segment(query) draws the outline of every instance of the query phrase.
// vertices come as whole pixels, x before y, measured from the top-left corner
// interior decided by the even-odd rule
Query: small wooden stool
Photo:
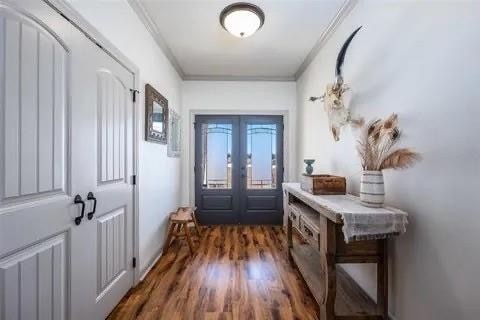
[[[177,212],[171,213],[169,220],[170,225],[166,242],[164,246],[163,255],[167,252],[169,246],[172,240],[176,238],[181,238],[185,237],[187,241],[191,255],[194,251],[191,236],[188,224],[193,223],[196,231],[199,237],[201,236],[200,229],[196,219],[194,211],[196,210],[196,207],[180,207]]]

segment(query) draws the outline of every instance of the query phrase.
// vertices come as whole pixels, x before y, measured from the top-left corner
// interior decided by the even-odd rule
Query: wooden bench
[[[195,214],[196,207],[181,207],[176,210],[178,211],[170,213],[169,222],[169,229],[166,241],[164,247],[163,254],[167,254],[166,253],[170,244],[175,238],[180,239],[186,238],[189,249],[192,256],[194,252],[193,243],[189,228],[189,224],[193,223],[196,231],[199,237],[201,236],[201,232],[198,223],[196,219]]]

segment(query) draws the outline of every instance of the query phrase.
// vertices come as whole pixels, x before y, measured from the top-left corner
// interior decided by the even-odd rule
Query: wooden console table
[[[325,205],[337,200],[341,204],[350,201],[359,201],[351,195],[341,196],[314,196],[300,189],[300,185],[296,183],[284,183],[285,207],[288,241],[288,254],[291,262],[296,265],[319,306],[321,320],[348,319],[379,319],[388,320],[388,270],[387,239],[353,241],[345,242],[342,229],[343,225],[342,214],[338,212],[332,211],[332,206]],[[377,304],[372,300],[342,268],[337,268],[336,264],[345,264],[348,263],[375,263],[377,267]],[[302,236],[306,244],[294,245],[291,234],[295,231]],[[397,215],[400,211],[392,209],[392,213]],[[391,209],[385,208],[386,213]]]

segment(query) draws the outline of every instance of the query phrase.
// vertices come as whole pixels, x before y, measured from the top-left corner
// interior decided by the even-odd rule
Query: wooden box
[[[312,194],[317,195],[342,195],[346,194],[346,179],[343,177],[324,174],[318,175],[309,175],[303,174],[301,180],[301,189]]]

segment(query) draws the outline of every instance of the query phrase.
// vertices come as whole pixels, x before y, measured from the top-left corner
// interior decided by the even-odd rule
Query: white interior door
[[[93,283],[94,287],[89,287],[89,296],[95,296],[95,319],[104,319],[133,284],[134,276],[132,261],[133,255],[133,200],[134,192],[132,182],[134,155],[133,149],[134,129],[134,113],[130,89],[134,84],[134,76],[126,69],[84,36],[73,44],[74,53],[79,51],[78,64],[72,66],[73,81],[72,100],[74,109],[80,109],[79,116],[87,115],[88,120],[83,128],[78,129],[82,134],[81,139],[87,143],[84,150],[80,150],[75,161],[84,162],[78,166],[88,164],[89,170],[84,173],[82,178],[88,186],[86,197],[90,191],[97,202],[95,213],[86,219],[84,234],[88,235],[84,240],[91,249],[87,258],[91,262],[83,272],[85,278],[89,277],[89,284]],[[92,157],[85,158],[84,154],[88,154]],[[95,201],[89,200],[91,207]],[[75,100],[79,103],[76,108]]]
[[[96,248],[97,252],[96,303],[100,318],[104,319],[132,286],[134,281],[133,258],[133,214],[134,192],[131,178],[133,174],[134,154],[133,150],[134,132],[134,112],[130,89],[134,84],[133,75],[102,51],[97,49],[100,55],[101,69],[97,70],[97,137],[97,169],[95,194],[98,199],[97,213],[95,215]]]
[[[129,97],[129,89],[133,84],[133,75],[95,45],[57,13],[41,0],[0,1],[0,319],[103,319],[133,283],[132,257],[133,203],[133,187],[129,182],[133,166],[133,106]],[[74,204],[76,194],[86,203],[84,217],[78,226],[74,220],[81,215],[82,203]],[[87,214],[93,210],[93,200],[86,200],[90,191],[97,200],[96,213],[89,218]]]
[[[3,2],[0,7],[0,82],[1,98],[0,127],[0,319],[63,319],[67,317],[70,303],[70,288],[75,284],[70,267],[70,257],[82,254],[83,247],[72,249],[72,244],[79,241],[74,219],[79,213],[79,206],[73,204],[74,194],[80,191],[71,172],[84,168],[74,168],[69,160],[74,143],[69,136],[71,111],[69,99],[69,66],[71,54],[67,41],[71,31],[70,25],[56,15],[46,16],[49,11],[40,1],[32,2],[23,1],[13,3]]]

